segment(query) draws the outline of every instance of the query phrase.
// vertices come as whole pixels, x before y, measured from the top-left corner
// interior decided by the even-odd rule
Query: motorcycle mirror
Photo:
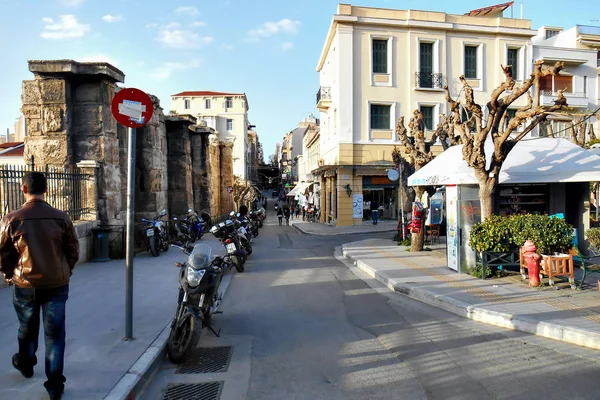
[[[179,268],[182,267],[183,264],[178,262],[177,263],[176,261],[175,266]]]
[[[239,218],[241,215],[242,214],[238,213],[235,215]]]

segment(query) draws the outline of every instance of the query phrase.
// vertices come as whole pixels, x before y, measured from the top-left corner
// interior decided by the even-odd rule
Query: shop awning
[[[584,149],[565,139],[545,138],[523,139],[517,143],[506,159],[500,172],[499,184],[536,183],[581,182],[589,182],[600,181],[600,157]],[[462,145],[451,147],[408,178],[409,186],[434,186],[458,184],[478,184],[473,169],[468,166],[462,155]],[[485,146],[488,166],[491,161],[491,155],[493,151],[493,144],[489,139]]]
[[[302,182],[298,184],[286,195],[289,197],[295,197],[297,193],[298,194],[303,194],[306,189],[309,185],[309,183],[307,182]]]

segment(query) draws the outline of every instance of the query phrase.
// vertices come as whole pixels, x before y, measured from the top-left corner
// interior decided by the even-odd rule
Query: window
[[[384,130],[390,130],[390,105],[378,105],[372,104],[370,107],[370,123],[371,129]]]
[[[205,107],[206,109],[210,109],[211,107],[211,100],[209,99],[205,99]]]
[[[554,85],[555,91],[562,90],[566,93],[572,93],[573,91],[573,76],[568,76],[558,75],[553,77],[554,79]]]
[[[419,45],[419,52],[420,50],[419,59],[419,86],[426,88],[433,88],[433,81],[432,77],[433,69],[433,43],[425,43],[421,42]]]
[[[477,67],[477,60],[478,46],[465,46],[464,51],[464,74],[467,79],[477,79],[478,77],[477,72],[478,74]]]
[[[516,80],[519,80],[519,73],[520,71],[518,59],[519,53],[519,49],[509,48],[507,51],[507,65],[511,65],[512,67],[513,78]]]
[[[505,115],[505,127],[508,126],[508,125],[512,118],[514,118],[516,115],[517,110],[515,109],[507,109]]]
[[[545,39],[548,39],[553,37],[559,34],[560,31],[556,30],[546,30],[545,33]]]
[[[387,52],[388,41],[384,39],[374,39],[372,43],[372,55],[373,73],[388,73],[388,68],[387,64],[388,58],[388,50]]]
[[[425,106],[423,105],[419,107],[420,111],[423,115],[423,121],[422,119],[424,131],[425,130],[434,130],[434,106]]]
[[[226,130],[228,131],[232,131],[233,129],[233,120],[231,119],[227,119],[226,122]]]
[[[184,107],[185,109],[189,109],[191,108],[190,105],[190,101],[189,99],[185,99],[184,102]]]
[[[225,108],[233,108],[233,101],[232,97],[226,97],[225,102]]]

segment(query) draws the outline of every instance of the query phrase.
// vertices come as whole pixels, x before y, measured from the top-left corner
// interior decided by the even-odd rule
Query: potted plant
[[[481,269],[480,271],[478,266],[471,272],[477,277],[481,277],[481,270],[486,270],[486,277],[491,276],[499,266],[519,265],[519,256],[518,249],[511,240],[512,236],[509,222],[511,218],[494,215],[481,222],[473,226],[470,233],[469,246],[476,252],[478,264],[481,263]]]

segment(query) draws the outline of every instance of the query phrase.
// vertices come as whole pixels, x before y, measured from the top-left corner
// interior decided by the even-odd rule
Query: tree
[[[568,104],[561,89],[553,106],[545,107],[540,104],[540,82],[543,77],[550,75],[557,75],[564,67],[563,62],[558,62],[551,68],[544,66],[542,60],[538,60],[529,79],[525,80],[521,85],[517,85],[512,75],[512,66],[501,67],[507,79],[493,91],[487,107],[489,114],[485,121],[482,106],[474,102],[473,90],[463,75],[459,79],[465,93],[465,108],[471,116],[465,121],[461,121],[460,100],[452,100],[447,84],[444,88],[451,112],[454,116],[453,127],[460,135],[463,146],[463,157],[469,166],[474,169],[478,183],[482,217],[484,219],[492,215],[492,196],[497,186],[499,173],[506,158],[516,143],[522,139],[537,126],[544,121],[550,113],[559,110]],[[518,109],[515,116],[508,121],[506,113],[508,107],[523,95],[527,96],[527,105]],[[493,152],[489,166],[486,162],[485,143],[490,138],[493,143]],[[534,85],[534,96],[529,91]],[[516,131],[520,126],[524,127],[522,131]],[[474,129],[468,128],[474,122]],[[506,91],[511,92],[501,98]]]
[[[440,117],[440,121],[430,140],[426,139],[423,120],[423,115],[419,110],[415,110],[412,117],[409,122],[410,133],[404,123],[404,117],[400,117],[396,126],[395,131],[402,145],[404,154],[395,146],[392,154],[394,162],[401,167],[400,183],[403,187],[404,197],[405,195],[404,204],[409,206],[415,199],[420,199],[425,191],[425,187],[417,186],[414,190],[414,192],[410,191],[406,183],[409,176],[420,169],[435,157],[431,149],[439,137],[444,151],[451,145],[459,143],[460,139],[454,135],[453,125],[452,121],[454,117],[452,116],[446,117],[443,113]],[[413,233],[411,243],[411,251],[422,251],[424,243],[424,228],[418,233]]]
[[[597,140],[591,123],[586,123],[582,116],[577,116],[571,123],[570,127],[571,139],[572,142],[580,146],[585,148],[587,147]]]

